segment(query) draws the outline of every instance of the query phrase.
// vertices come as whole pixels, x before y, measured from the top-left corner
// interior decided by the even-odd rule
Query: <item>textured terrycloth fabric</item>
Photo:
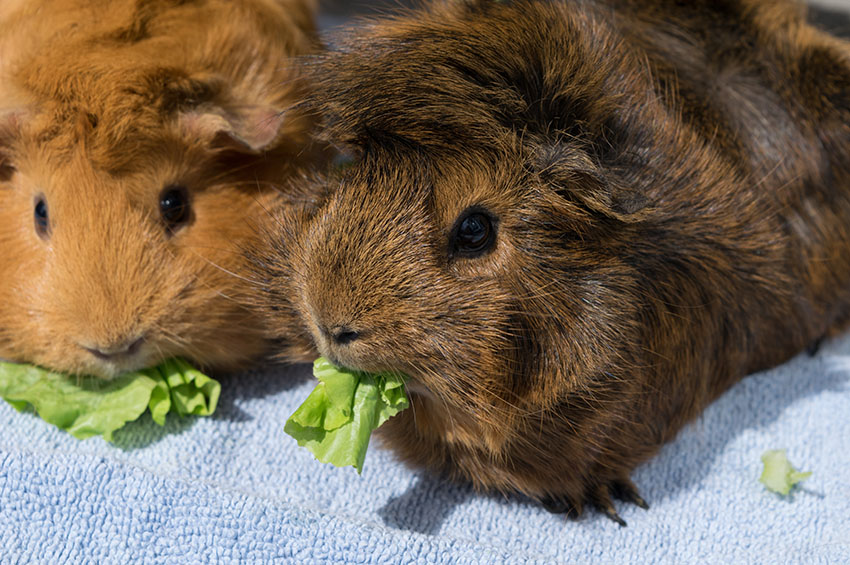
[[[118,433],[112,446],[97,438],[81,442],[0,402],[0,563],[298,563],[766,563],[850,563],[850,335],[827,344],[815,358],[800,357],[782,367],[741,381],[632,476],[652,509],[618,505],[629,526],[624,529],[593,511],[575,522],[548,513],[529,501],[481,495],[407,469],[375,445],[370,451],[363,474],[320,464],[282,432],[285,420],[313,387],[308,368],[275,369],[224,379],[219,413],[211,419],[181,419],[170,416],[166,428],[159,428],[147,416]],[[786,499],[767,492],[758,481],[762,451],[785,447],[793,464],[815,474]],[[822,12],[821,19],[839,32],[850,33],[844,14],[848,0],[819,0],[835,12]],[[349,15],[325,14],[324,26],[342,23]]]
[[[376,445],[369,451],[363,475],[321,464],[282,432],[286,418],[313,388],[308,366],[271,370],[224,379],[221,406],[214,418],[182,419],[170,416],[166,428],[159,428],[147,416],[117,433],[113,446],[98,438],[79,442],[28,414],[19,414],[4,403],[0,413],[0,563],[208,563],[240,561],[298,563],[553,563],[557,562],[704,563],[850,563],[850,335],[826,344],[816,358],[801,356],[782,367],[744,380],[708,408],[704,415],[632,475],[652,509],[618,505],[629,526],[623,529],[594,511],[575,521],[550,514],[527,500],[478,495],[465,486],[452,485],[407,469]],[[761,471],[760,454],[767,449],[785,447],[796,467],[815,473],[786,499],[767,492],[757,480]]]

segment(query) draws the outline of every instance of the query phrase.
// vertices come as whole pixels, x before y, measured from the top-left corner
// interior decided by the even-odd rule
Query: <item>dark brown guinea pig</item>
[[[241,247],[260,245],[258,234],[285,187],[301,178],[301,169],[324,161],[324,151],[311,140],[315,119],[297,107],[307,88],[288,57],[315,52],[319,47],[313,27],[313,0],[35,0],[3,2],[0,14],[0,294],[0,357],[79,374],[105,377],[155,364],[170,356],[184,356],[207,368],[234,370],[267,351],[270,343],[259,314],[251,304],[253,286]],[[306,341],[291,353],[310,350]]]
[[[850,296],[850,47],[806,25],[802,5],[784,1],[581,1],[441,2],[421,11],[367,24],[316,65],[317,105],[327,120],[327,136],[356,155],[352,165],[329,182],[325,203],[294,256],[281,258],[276,303],[299,312],[325,356],[352,369],[405,372],[412,406],[380,429],[384,439],[404,460],[488,490],[525,493],[556,511],[576,513],[589,503],[619,521],[611,496],[644,505],[628,475],[723,391],[749,373],[780,363],[845,324]]]

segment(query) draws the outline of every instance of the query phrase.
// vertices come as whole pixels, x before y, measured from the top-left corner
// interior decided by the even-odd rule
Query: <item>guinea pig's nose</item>
[[[134,355],[140,348],[145,338],[141,337],[129,340],[113,345],[104,346],[98,345],[90,346],[83,346],[83,348],[91,353],[99,359],[106,360],[111,360],[118,357]]]
[[[334,342],[339,345],[346,345],[360,338],[360,333],[346,326],[334,326],[329,333]]]

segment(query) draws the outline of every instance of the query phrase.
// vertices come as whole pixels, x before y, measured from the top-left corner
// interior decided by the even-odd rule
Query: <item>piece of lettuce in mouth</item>
[[[31,365],[0,362],[0,396],[21,412],[32,407],[41,418],[81,440],[99,435],[112,442],[114,432],[128,422],[137,420],[148,408],[154,421],[164,426],[167,413],[175,412],[181,415],[207,416],[215,411],[220,393],[220,384],[194,368],[182,359],[170,359],[156,367],[128,373],[111,380],[104,380],[93,377],[68,376]]]
[[[808,478],[813,472],[798,472],[790,463],[787,457],[785,448],[777,450],[769,450],[762,454],[761,459],[764,465],[763,472],[759,480],[768,490],[786,496],[794,485]]]
[[[284,431],[297,440],[299,445],[308,449],[319,461],[341,467],[351,465],[361,474],[371,433],[391,417],[408,408],[409,404],[404,387],[404,378],[394,373],[371,374],[337,367],[325,358],[319,358],[314,363],[313,372],[319,383],[304,402],[285,423]]]

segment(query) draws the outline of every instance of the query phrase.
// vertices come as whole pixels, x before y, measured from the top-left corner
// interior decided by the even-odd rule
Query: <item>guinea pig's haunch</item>
[[[195,2],[116,0],[37,0],[4,7],[0,16],[0,273],[0,357],[42,365],[60,371],[106,377],[152,365],[172,356],[184,356],[208,368],[233,370],[267,351],[270,339],[252,298],[254,286],[242,248],[262,245],[259,233],[271,219],[266,209],[278,205],[291,184],[301,183],[302,170],[325,161],[325,150],[311,138],[315,119],[298,106],[308,88],[289,58],[319,49],[312,20],[313,0],[202,0]],[[285,342],[295,358],[311,349],[308,341]]]
[[[404,460],[493,491],[525,493],[557,511],[577,513],[589,503],[618,520],[611,496],[646,506],[629,479],[630,472],[726,389],[747,374],[778,364],[845,324],[850,295],[850,47],[806,25],[801,5],[783,1],[682,2],[641,0],[564,2],[442,2],[420,12],[369,23],[312,66],[318,83],[314,100],[327,122],[327,138],[357,156],[350,168],[328,179],[324,205],[304,233],[297,251],[271,270],[272,307],[300,314],[325,358],[366,372],[393,371],[408,374],[411,407],[381,428],[385,440]]]

